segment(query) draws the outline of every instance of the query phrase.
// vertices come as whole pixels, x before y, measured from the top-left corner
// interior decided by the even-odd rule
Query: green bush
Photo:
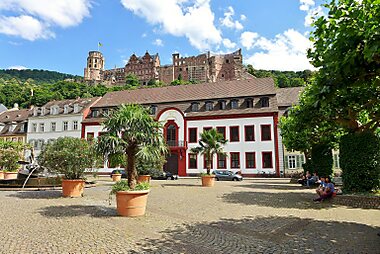
[[[0,141],[0,170],[2,170],[11,172],[15,172],[20,166],[17,162],[22,159],[23,144],[18,142],[5,141],[1,140]]]
[[[311,158],[311,167],[312,169],[310,173],[316,172],[320,176],[331,176],[332,174],[333,161],[333,157],[331,148],[327,145],[323,144],[317,144],[319,145],[315,145],[312,147]]]
[[[96,163],[97,157],[93,154],[95,154],[91,143],[85,140],[77,138],[67,137],[59,138],[52,143],[46,145],[42,151],[38,158],[40,164],[48,169],[53,172],[59,173],[64,175],[65,179],[83,179],[84,175],[85,169],[94,167],[92,166]]]
[[[341,138],[340,147],[340,163],[342,170],[342,177],[344,185],[344,190],[350,192],[366,192],[378,189],[380,188],[380,139],[371,133],[357,133],[355,134],[347,134]]]
[[[134,189],[131,189],[128,184],[128,181],[124,180],[123,180],[116,182],[112,187],[111,194],[115,194],[119,191],[134,191],[149,190],[150,188],[150,184],[146,182],[137,183]]]

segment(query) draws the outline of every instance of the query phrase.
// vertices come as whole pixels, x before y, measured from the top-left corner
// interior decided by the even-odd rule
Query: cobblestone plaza
[[[297,185],[288,184],[288,180],[272,179],[246,179],[242,182],[217,182],[214,188],[200,188],[200,179],[181,179],[177,181],[153,181],[146,216],[138,218],[124,218],[116,216],[115,199],[109,200],[109,193],[112,183],[108,178],[100,178],[96,187],[86,188],[84,198],[62,198],[60,190],[18,192],[14,191],[0,191],[1,228],[0,241],[0,253],[163,253],[380,253],[380,237],[376,235],[380,230],[380,210],[348,207],[334,204],[334,201],[316,204],[311,201],[314,196],[313,190],[303,189]]]

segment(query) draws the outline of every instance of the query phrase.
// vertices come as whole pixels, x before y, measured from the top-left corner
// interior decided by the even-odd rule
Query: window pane
[[[240,167],[239,154],[240,153],[231,153],[231,168],[238,168]]]
[[[246,153],[246,167],[249,168],[255,168],[255,153],[253,152],[248,152],[250,153]]]
[[[218,168],[222,169],[226,168],[226,156],[222,154],[221,154],[219,155],[218,156]]]
[[[254,126],[245,126],[245,141],[254,141]]]
[[[273,168],[272,163],[272,153],[270,152],[264,152],[263,155],[263,168]]]
[[[225,127],[217,127],[217,132],[222,134],[225,140],[226,137],[225,136]]]
[[[197,155],[195,154],[189,154],[189,168],[197,168]]]
[[[261,139],[262,141],[266,141],[271,140],[271,129],[270,125],[261,125],[261,135],[262,135]]]
[[[237,126],[233,127],[230,127],[230,140],[231,142],[235,142],[239,141],[239,127]]]
[[[195,128],[189,128],[189,142],[192,143],[196,143],[197,141],[197,129]]]

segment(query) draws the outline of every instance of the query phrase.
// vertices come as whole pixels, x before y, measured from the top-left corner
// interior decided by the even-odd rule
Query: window
[[[92,117],[96,118],[97,116],[98,118],[99,112],[98,110],[97,110],[93,110],[92,113]]]
[[[226,59],[226,63],[228,64],[229,63],[229,59]]]
[[[336,168],[340,168],[339,154],[334,154],[333,159],[335,169]]]
[[[296,169],[296,156],[294,155],[289,155],[288,157],[288,161],[289,169]]]
[[[261,140],[263,141],[267,141],[271,140],[271,126],[269,125],[261,125]]]
[[[176,132],[177,130],[175,125],[173,124],[171,124],[167,127],[166,132],[166,140],[169,145],[175,144],[174,143],[176,140]]]
[[[212,111],[213,109],[213,102],[209,102],[211,101],[207,102],[206,101],[205,107],[206,111]]]
[[[152,105],[150,108],[150,113],[151,115],[155,115],[157,112],[157,108],[159,108],[155,105]]]
[[[217,128],[217,132],[222,134],[224,139],[226,139],[226,127],[217,127],[216,130]]]
[[[199,103],[197,102],[195,102],[191,104],[191,110],[192,112],[196,112],[199,111]]]
[[[273,168],[272,157],[272,152],[262,152],[262,158],[263,168]]]
[[[40,123],[39,127],[39,131],[42,132],[44,132],[44,123]]]
[[[32,126],[32,132],[37,132],[37,123],[33,123]]]
[[[269,107],[269,98],[267,97],[263,97],[260,99],[261,107]]]
[[[37,148],[38,150],[42,149],[44,142],[44,140],[40,139],[37,141]]]
[[[254,135],[254,125],[250,125],[248,126],[244,126],[245,130],[245,141],[253,141],[255,140]]]
[[[238,100],[231,100],[231,108],[233,109],[237,109],[238,107]]]
[[[212,129],[212,127],[203,127],[203,132],[208,131]]]
[[[197,141],[197,128],[189,128],[189,143],[196,143]]]
[[[239,142],[239,126],[231,126],[230,129],[230,142]]]
[[[208,159],[207,161],[207,157],[208,156],[204,155],[204,169],[208,168],[207,167]],[[213,167],[213,158],[211,158],[211,170]]]
[[[231,168],[240,168],[240,153],[238,152],[232,152],[230,153],[231,163]]]
[[[218,154],[217,157],[218,163],[217,168],[220,169],[226,169],[226,155],[222,154]]]
[[[69,122],[65,121],[63,123],[63,131],[67,131],[68,129],[68,123]]]
[[[189,169],[196,169],[197,167],[197,154],[189,154]]]
[[[92,132],[88,132],[87,135],[87,140],[90,141],[94,139],[94,133]]]
[[[219,109],[222,110],[226,109],[226,101],[225,100],[221,100],[220,102],[219,100]]]
[[[78,130],[78,121],[73,121],[73,130]]]
[[[256,168],[256,163],[255,152],[246,152],[246,168]]]
[[[54,132],[56,131],[56,122],[52,122],[51,125],[51,131]]]
[[[246,98],[246,107],[249,108],[253,108],[253,99],[252,98],[248,98],[247,100]]]

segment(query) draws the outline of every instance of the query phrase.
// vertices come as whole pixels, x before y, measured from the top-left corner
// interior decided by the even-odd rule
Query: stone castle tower
[[[105,60],[102,53],[98,51],[90,51],[88,56],[87,59],[87,65],[85,69],[84,70],[84,80],[87,81],[101,81],[103,80],[102,73],[104,69]]]

